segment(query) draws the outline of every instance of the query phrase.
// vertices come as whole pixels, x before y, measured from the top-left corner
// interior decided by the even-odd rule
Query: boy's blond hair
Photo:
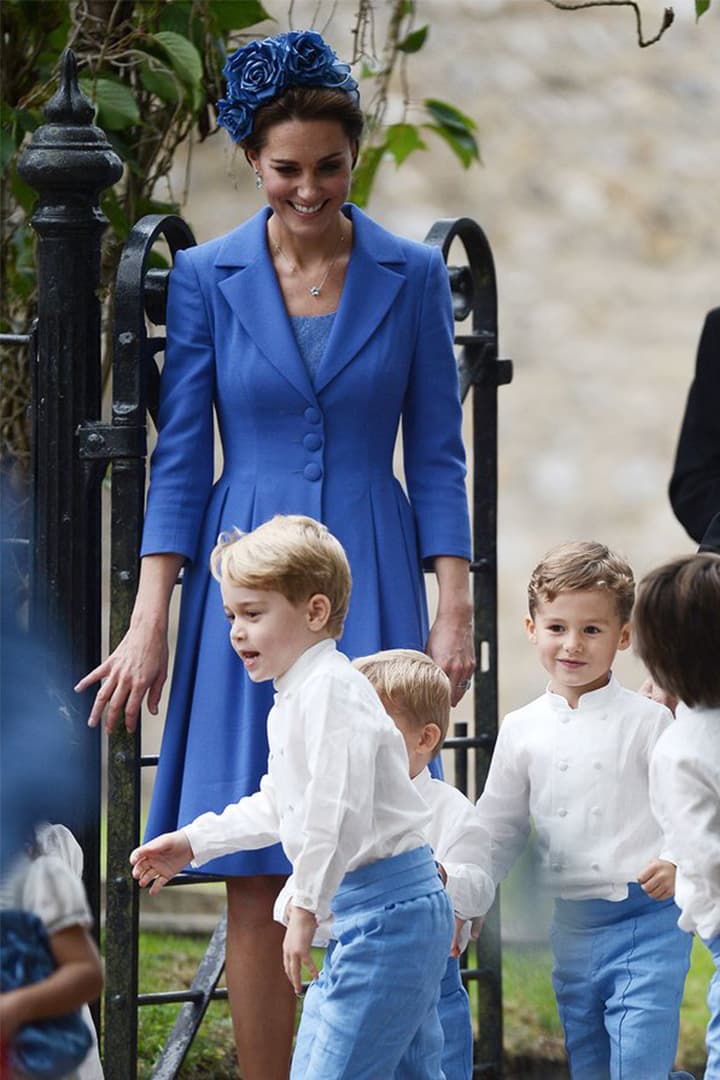
[[[330,602],[330,616],[326,627],[331,637],[337,638],[341,636],[349,604],[351,589],[351,572],[345,552],[340,543],[324,525],[309,517],[298,515],[277,515],[246,534],[237,529],[221,534],[210,558],[211,571],[216,580],[247,588],[279,592],[293,605],[300,604],[316,594],[323,594]]]
[[[657,685],[690,707],[716,708],[720,706],[720,555],[704,552],[677,558],[648,573],[640,582],[633,623],[635,649]]]
[[[381,651],[355,660],[354,665],[372,684],[378,695],[419,727],[429,723],[435,724],[440,730],[441,737],[437,747],[438,752],[447,734],[449,722],[451,699],[451,687],[449,678],[430,657],[416,650],[408,649],[396,649]]]
[[[538,604],[553,601],[560,593],[590,589],[606,590],[614,596],[618,615],[623,625],[630,620],[634,600],[635,586],[633,572],[627,561],[604,545],[593,541],[573,541],[560,544],[548,551],[532,573],[528,588],[528,605],[530,615],[534,620]]]

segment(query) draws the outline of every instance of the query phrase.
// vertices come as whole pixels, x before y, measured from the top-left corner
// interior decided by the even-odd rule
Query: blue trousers
[[[306,993],[291,1069],[292,1080],[444,1080],[441,1063],[443,1038],[436,1008],[454,930],[453,912],[428,845],[369,865],[346,874],[333,900],[334,935],[321,972]]]
[[[646,895],[637,883],[630,883],[628,898],[618,902],[603,900],[570,901],[556,900],[551,939],[555,960],[552,978],[564,1035],[572,1080],[666,1080],[670,1075],[678,1041],[679,1009],[690,958],[691,937],[676,926],[679,911],[672,900],[656,901]]]
[[[720,934],[704,942],[711,953],[716,967],[709,986],[707,1001],[710,1012],[710,1017],[706,1032],[707,1062],[704,1076],[706,1080],[720,1080]]]
[[[445,974],[442,980],[438,1005],[438,1013],[444,1039],[442,1066],[446,1080],[471,1080],[473,1064],[473,1038],[469,999],[460,977],[460,958],[449,957],[447,964]]]

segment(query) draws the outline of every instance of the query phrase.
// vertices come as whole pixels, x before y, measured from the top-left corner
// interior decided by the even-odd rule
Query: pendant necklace
[[[339,255],[343,240],[343,235],[342,226],[340,226],[338,240],[335,249],[322,278],[318,284],[306,286],[308,293],[315,298],[319,298],[331,271]],[[298,273],[298,266],[290,260],[278,241],[271,237],[271,243],[275,253],[283,258],[289,267],[292,273]]]

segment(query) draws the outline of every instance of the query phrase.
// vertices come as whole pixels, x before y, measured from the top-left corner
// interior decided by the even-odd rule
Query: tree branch
[[[545,0],[552,6],[560,10],[571,11],[595,7],[627,6],[632,8],[635,15],[638,43],[639,47],[644,48],[656,43],[670,27],[674,21],[674,10],[669,7],[664,8],[662,24],[659,31],[654,37],[647,39],[643,38],[642,21],[642,16],[636,0],[577,0],[577,2],[570,2],[570,0]]]

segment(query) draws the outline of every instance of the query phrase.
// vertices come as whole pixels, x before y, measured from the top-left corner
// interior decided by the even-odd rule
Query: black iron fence
[[[145,482],[147,417],[156,413],[158,378],[156,359],[165,339],[147,328],[164,326],[167,271],[147,269],[152,245],[163,239],[171,254],[196,242],[187,225],[177,216],[149,216],[134,227],[122,256],[116,286],[113,337],[113,399],[111,423],[101,421],[100,240],[106,223],[99,209],[99,191],[118,180],[123,166],[102,132],[92,124],[93,108],[79,90],[71,51],[63,59],[61,84],[20,163],[20,174],[40,195],[31,223],[37,234],[38,304],[37,336],[27,338],[34,372],[31,558],[31,610],[33,625],[67,658],[66,682],[69,687],[100,661],[101,566],[100,483],[111,464],[110,648],[119,642],[128,624],[136,590]],[[467,265],[448,267],[456,320],[472,324],[456,336],[462,397],[471,399],[473,438],[473,482],[472,499],[476,670],[472,727],[458,723],[446,745],[454,754],[457,786],[476,795],[482,790],[497,730],[497,389],[512,380],[511,362],[498,358],[496,281],[491,250],[482,229],[469,218],[437,221],[425,241],[441,248],[446,261],[454,241],[462,244]],[[140,734],[118,731],[110,738],[108,756],[106,968],[104,1063],[107,1080],[129,1080],[137,1074],[137,1006],[152,1002],[181,1003],[179,1015],[153,1076],[175,1077],[210,1000],[227,994],[217,986],[224,965],[224,919],[219,923],[191,990],[138,997],[138,892],[129,872],[128,855],[139,839],[141,769],[156,762],[141,755]],[[475,1055],[475,1076],[498,1080],[503,1074],[499,919],[496,905],[487,919],[479,942],[470,948],[463,971],[464,980],[477,984],[479,1033]],[[100,912],[100,737],[87,729],[88,695],[76,700],[73,719],[85,748],[79,833],[86,858],[86,884],[98,925]]]

